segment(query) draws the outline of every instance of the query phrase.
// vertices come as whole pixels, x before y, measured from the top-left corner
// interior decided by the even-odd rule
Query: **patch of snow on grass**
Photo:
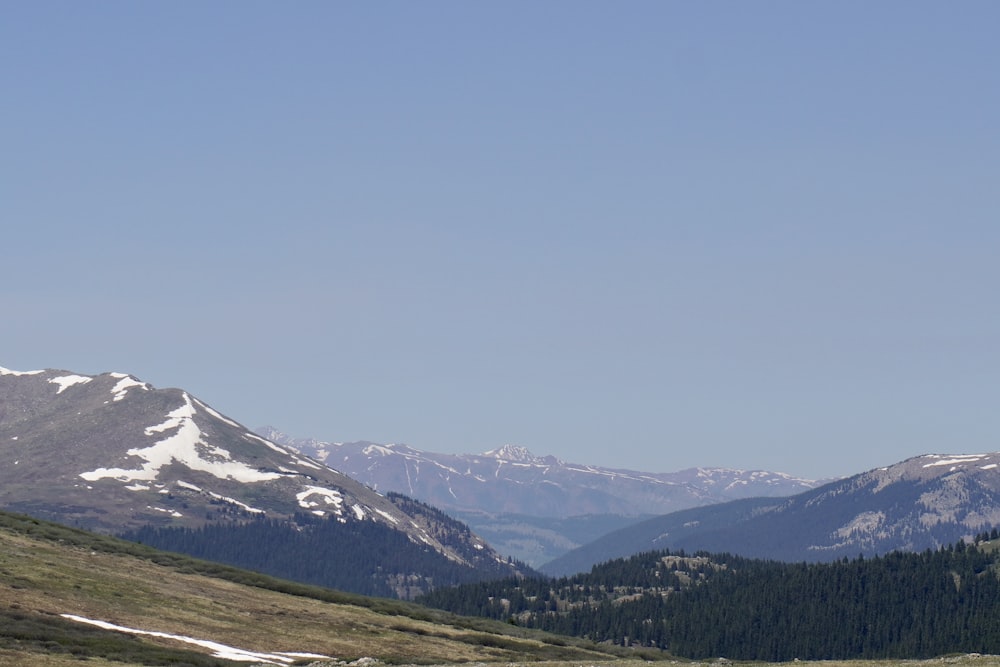
[[[93,625],[102,629],[173,640],[202,647],[213,651],[213,657],[244,662],[264,662],[269,664],[288,665],[300,658],[321,659],[332,659],[328,656],[308,653],[292,652],[278,652],[272,653],[251,651],[230,646],[213,641],[196,639],[184,636],[154,631],[148,631],[125,627],[70,614],[60,614],[63,618],[85,624]]]
[[[129,449],[127,455],[142,458],[145,462],[140,469],[102,468],[79,474],[83,478],[91,482],[104,478],[114,478],[122,481],[155,480],[161,468],[175,462],[182,464],[193,470],[207,472],[221,479],[233,479],[240,482],[252,482],[272,480],[281,477],[280,473],[263,472],[237,461],[210,461],[202,458],[198,450],[209,446],[202,440],[202,432],[193,419],[196,411],[190,397],[184,393],[185,404],[171,412],[165,422],[145,429],[147,436],[174,429],[174,433],[150,447]],[[208,451],[219,456],[228,457],[228,452],[217,447],[213,447]]]
[[[366,515],[363,508],[359,504],[354,504],[351,508],[353,511],[357,520],[364,520]]]
[[[136,484],[129,485],[125,487],[127,490],[136,491],[141,491],[150,490],[150,486],[139,483],[134,483]]]
[[[77,375],[69,375],[48,379],[49,383],[60,385],[57,391],[58,395],[68,388],[77,384],[85,384],[90,382],[93,378]]]
[[[203,490],[196,485],[192,484],[182,481],[177,481],[176,483],[179,487],[200,492]]]
[[[147,509],[149,509],[160,512],[169,514],[175,518],[180,518],[184,516],[176,511],[159,507],[151,506],[147,506]]]

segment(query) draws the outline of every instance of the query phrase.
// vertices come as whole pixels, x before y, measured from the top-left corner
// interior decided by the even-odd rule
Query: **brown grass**
[[[484,646],[479,640],[484,632],[382,613],[360,606],[332,603],[241,585],[220,579],[181,572],[137,558],[58,543],[0,529],[0,607],[50,615],[72,614],[138,629],[212,640],[245,649],[268,652],[299,651],[321,654],[348,661],[367,656],[394,663],[509,662],[538,660],[542,650],[562,650],[531,638],[503,637],[498,646]],[[580,660],[607,660],[609,656],[580,649],[570,649]],[[0,664],[29,664],[9,651],[0,653]],[[36,664],[65,664],[59,656],[38,656]],[[160,643],[179,644],[170,640],[149,639]]]

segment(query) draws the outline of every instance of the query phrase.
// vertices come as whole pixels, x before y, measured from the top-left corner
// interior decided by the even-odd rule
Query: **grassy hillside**
[[[146,547],[19,516],[0,512],[0,667],[38,667],[158,665],[227,667],[251,664],[212,657],[212,651],[173,640],[104,630],[63,618],[60,614],[71,614],[136,629],[180,635],[273,654],[277,652],[309,652],[348,662],[367,656],[394,665],[468,663],[504,665],[529,664],[545,667],[597,666],[638,667],[660,654],[633,654],[619,648],[599,646],[567,638],[557,638],[510,625],[454,616],[397,601],[363,597],[290,583],[227,567],[152,550]],[[954,665],[965,667],[1000,667],[997,656],[957,656],[927,661],[826,661],[821,667],[936,667]],[[308,665],[312,659],[287,660]]]
[[[275,654],[279,652],[307,652],[346,662],[369,656],[388,663],[522,662],[561,661],[608,663],[626,655],[609,648],[542,634],[505,624],[458,617],[395,601],[351,595],[282,581],[224,566],[160,552],[138,545],[17,515],[0,513],[0,665],[78,665],[83,657],[90,666],[110,664],[228,665],[239,664],[212,657],[212,650],[171,639],[104,630],[62,617],[66,614],[107,622],[121,627],[212,641],[246,650]]]

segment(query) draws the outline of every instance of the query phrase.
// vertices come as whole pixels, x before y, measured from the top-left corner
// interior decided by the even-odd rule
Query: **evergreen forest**
[[[920,553],[894,552],[880,557],[845,559],[830,563],[789,563],[749,559],[728,554],[651,552],[598,565],[589,573],[560,578],[507,579],[438,589],[418,598],[419,603],[459,613],[500,619],[526,626],[620,645],[656,647],[683,657],[770,661],[845,659],[924,658],[954,653],[1000,653],[1000,587],[994,534],[978,536],[973,544],[959,543]]]
[[[332,518],[321,518],[304,513],[295,515],[293,522],[265,519],[250,520],[239,523],[213,523],[196,528],[147,526],[119,535],[125,539],[161,549],[251,570],[289,580],[371,596],[409,599],[436,586],[448,586],[503,576],[511,571],[497,563],[493,571],[465,566],[448,559],[428,546],[413,542],[403,533],[372,521],[340,522]]]

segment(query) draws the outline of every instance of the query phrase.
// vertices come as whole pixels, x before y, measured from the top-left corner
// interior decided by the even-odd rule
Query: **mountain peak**
[[[498,449],[490,450],[484,453],[484,456],[495,458],[499,460],[523,463],[534,463],[541,460],[533,454],[525,447],[511,444],[507,444]]]

